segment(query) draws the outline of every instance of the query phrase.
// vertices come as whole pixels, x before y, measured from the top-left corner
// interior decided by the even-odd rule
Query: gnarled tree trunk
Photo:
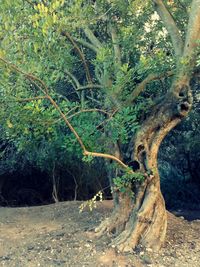
[[[166,95],[164,99],[159,102],[154,106],[150,115],[138,132],[134,143],[133,160],[138,162],[140,167],[139,171],[143,173],[147,177],[142,185],[137,185],[134,192],[135,196],[135,201],[131,200],[129,193],[121,194],[119,204],[114,210],[110,218],[106,219],[96,230],[97,234],[103,234],[105,231],[114,233],[118,236],[113,240],[112,245],[117,247],[120,251],[130,251],[136,247],[139,243],[146,247],[150,247],[157,251],[160,248],[164,241],[166,232],[167,222],[167,218],[164,200],[160,190],[160,180],[157,163],[157,157],[159,148],[162,141],[169,131],[177,125],[188,113],[192,104],[192,99],[189,84],[189,79],[185,80],[184,78],[175,81],[172,86],[172,90]]]
[[[154,0],[155,8],[166,27],[171,38],[176,56],[176,64],[177,62],[175,77],[171,87],[168,93],[154,105],[148,117],[141,126],[134,141],[134,146],[132,158],[139,167],[139,171],[143,173],[146,177],[142,185],[136,185],[134,190],[135,196],[135,201],[131,200],[129,193],[121,194],[119,204],[114,210],[110,218],[106,219],[96,230],[97,235],[101,235],[106,232],[116,233],[116,236],[112,243],[115,246],[121,251],[130,251],[140,244],[146,247],[150,247],[155,250],[159,250],[165,239],[167,224],[167,219],[164,199],[160,190],[160,180],[157,163],[157,157],[159,148],[162,141],[169,132],[187,115],[191,108],[192,104],[192,98],[190,86],[191,75],[194,70],[198,51],[198,41],[200,38],[200,0],[193,0],[191,6],[185,41],[183,42],[176,24],[173,18],[162,0]]]

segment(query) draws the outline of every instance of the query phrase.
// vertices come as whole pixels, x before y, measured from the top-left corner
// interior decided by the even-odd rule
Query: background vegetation
[[[172,75],[168,73],[175,65],[170,39],[163,25],[154,12],[149,1],[86,1],[64,1],[60,0],[46,1],[20,1],[3,0],[0,9],[0,56],[15,65],[4,64],[0,65],[0,172],[0,205],[33,205],[66,200],[91,198],[98,190],[103,190],[106,198],[111,198],[107,177],[111,167],[102,159],[83,158],[80,146],[71,131],[65,126],[58,113],[38,88],[36,81],[42,80],[48,88],[50,94],[81,137],[89,151],[109,152],[113,142],[119,142],[126,162],[130,162],[130,155],[127,151],[135,133],[150,111],[156,98],[166,93],[170,85]],[[161,174],[162,190],[169,208],[198,208],[200,203],[200,156],[199,125],[200,121],[198,76],[193,81],[193,92],[195,99],[193,110],[188,118],[173,131],[169,135],[162,145],[159,155],[159,166]],[[179,28],[184,32],[190,1],[164,1],[177,18]],[[154,73],[160,78],[154,79],[144,88],[138,87],[143,79]],[[32,79],[29,73],[34,74],[39,80]],[[117,54],[120,46],[121,54]]]

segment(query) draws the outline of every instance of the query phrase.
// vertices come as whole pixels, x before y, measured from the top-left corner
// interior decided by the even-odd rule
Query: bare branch
[[[89,84],[82,86],[79,82],[77,78],[70,72],[67,70],[63,71],[68,75],[75,84],[74,88],[77,92],[78,91],[89,89],[102,89],[103,87],[102,85],[98,84]]]
[[[162,0],[153,0],[154,4],[155,4],[155,8],[157,12],[162,20],[171,38],[173,46],[177,59],[181,57],[182,56],[183,48],[183,41],[179,32],[179,30],[172,16],[169,11],[165,5]]]
[[[79,86],[77,89],[77,91],[82,90],[89,89],[93,89],[98,88],[96,89],[101,89],[104,87],[102,85],[96,84],[90,84],[83,86]]]
[[[68,114],[69,114],[73,111],[74,111],[81,106],[76,106],[72,108],[68,111],[66,116],[68,116]]]
[[[189,16],[189,20],[188,24],[186,37],[184,50],[183,57],[187,57],[188,61],[189,60],[188,64],[192,66],[190,67],[193,68],[194,66],[197,53],[197,47],[199,47],[200,45],[200,0],[194,0],[192,1],[191,10]]]
[[[93,50],[96,54],[98,52],[98,48],[96,47],[92,44],[80,38],[74,38],[74,40],[78,43],[79,43],[84,46],[90,49],[91,50]]]
[[[108,154],[94,152],[84,151],[84,155],[89,156],[97,157],[101,157],[109,159],[111,159],[117,162],[124,168],[128,168],[128,165],[124,164],[120,159],[112,155]]]
[[[89,99],[93,101],[95,103],[99,105],[101,105],[101,102],[98,100],[97,100],[94,98],[87,95],[87,97],[86,95],[87,99]]]
[[[66,69],[65,69],[64,73],[65,73],[70,77],[71,81],[70,81],[75,91],[74,93],[76,93],[80,100],[80,95],[78,91],[77,93],[77,88],[81,87],[80,86],[80,84],[78,80],[71,72]]]
[[[90,31],[89,27],[85,27],[87,28],[84,28],[84,32],[87,37],[94,46],[95,47],[98,49],[102,48],[102,44],[101,43],[91,30]]]
[[[109,27],[110,29],[111,36],[113,45],[115,58],[115,62],[120,66],[121,66],[121,52],[119,44],[119,40],[117,34],[116,27],[110,23]]]
[[[80,84],[78,80],[71,72],[66,69],[63,71],[71,78],[74,83],[75,83],[76,87],[75,89],[79,88],[80,86]]]

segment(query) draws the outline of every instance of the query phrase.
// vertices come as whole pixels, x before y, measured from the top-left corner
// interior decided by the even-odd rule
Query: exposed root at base
[[[105,219],[95,230],[95,233],[97,237],[101,237],[102,235],[106,233],[109,235],[117,235],[123,231],[124,231],[126,224],[130,217],[131,213],[133,209],[132,201],[130,197],[128,195],[124,195],[122,200],[118,207],[115,208],[112,213],[110,217]]]
[[[119,251],[124,252],[131,252],[134,248],[132,244],[129,244],[128,239],[129,241],[130,235],[130,231],[126,230],[124,230],[119,236],[112,241],[111,246],[117,248]]]
[[[125,226],[129,216],[120,216],[120,212],[119,214],[114,213],[111,217],[107,218],[96,228],[95,229],[95,233],[96,237],[100,237],[106,234],[110,236],[111,235],[116,235],[124,230]]]
[[[99,226],[95,228],[95,233],[94,233],[96,237],[100,237],[105,233],[107,233],[111,231],[110,227],[110,223],[111,219],[110,218],[106,218]]]

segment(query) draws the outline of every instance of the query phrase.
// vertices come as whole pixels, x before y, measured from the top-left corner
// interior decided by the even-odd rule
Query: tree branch
[[[85,109],[78,111],[71,115],[67,115],[77,108],[79,107],[74,107],[76,108],[73,108],[67,112],[67,114],[65,115],[68,119],[69,120],[78,115],[82,113],[91,112],[98,112],[108,115],[110,118],[110,114],[106,111],[99,109],[94,109],[96,108],[92,109]],[[60,117],[59,119],[54,122],[58,122],[62,119]]]
[[[18,68],[17,66],[11,63],[4,59],[5,58],[0,57],[0,61],[1,61],[17,72],[20,73],[33,82],[45,95],[48,94],[48,89],[46,85],[42,80],[35,76],[31,74],[27,73],[26,73]],[[39,82],[42,86],[45,89],[43,89],[36,83],[35,82],[35,81]]]
[[[96,47],[92,44],[82,39],[78,38],[74,38],[74,40],[78,43],[79,43],[84,46],[90,49],[91,50],[93,50],[96,54],[98,52],[98,48]]]
[[[2,61],[11,68],[15,70],[15,71],[24,75],[27,79],[31,80],[31,82],[35,84],[38,88],[40,90],[44,93],[46,97],[54,107],[59,113],[61,117],[62,117],[66,124],[75,136],[80,145],[84,152],[86,149],[81,139],[76,131],[71,124],[67,119],[65,115],[61,110],[57,104],[48,93],[48,89],[44,82],[42,81],[38,78],[31,74],[26,73],[18,68],[18,67],[13,64],[12,64],[6,60],[2,58],[0,58],[1,62]],[[40,81],[40,83],[44,86],[45,90],[44,90],[34,81]]]
[[[124,168],[128,168],[129,167],[125,164],[118,158],[112,155],[108,154],[101,153],[95,152],[88,152],[82,140],[76,131],[67,118],[58,105],[52,98],[48,93],[48,89],[44,82],[42,81],[38,78],[31,74],[26,73],[18,68],[18,67],[4,59],[0,57],[0,61],[4,62],[7,65],[12,69],[19,73],[23,74],[25,78],[29,79],[29,80],[37,86],[39,90],[40,90],[44,93],[46,97],[58,112],[65,123],[74,135],[76,138],[83,151],[83,155],[87,156],[100,157],[114,160],[115,161]],[[40,85],[39,85],[34,81],[39,81],[44,88],[43,90]]]
[[[62,118],[71,131],[75,136],[81,147],[84,153],[84,151],[86,151],[85,145],[84,145],[82,140],[74,128],[68,120],[65,115],[61,110],[59,106],[57,104],[52,98],[50,95],[47,95],[47,99],[48,98],[50,102],[59,113]]]
[[[94,152],[84,151],[84,152],[83,154],[87,156],[99,157],[108,158],[106,159],[111,159],[117,162],[124,168],[128,168],[128,165],[124,164],[121,160],[114,156],[109,154],[100,153]]]
[[[92,83],[92,78],[91,78],[89,69],[84,55],[74,40],[68,32],[64,32],[64,30],[61,34],[66,37],[67,37],[67,38],[71,43],[77,51],[84,65],[85,70],[86,74],[86,77],[88,81],[88,83]]]
[[[168,71],[168,72],[161,74],[149,74],[142,82],[138,84],[131,94],[130,98],[129,99],[126,103],[126,104],[130,104],[134,102],[134,100],[138,97],[140,93],[144,91],[146,87],[146,85],[152,81],[157,80],[174,75],[174,72],[172,71]]]
[[[72,79],[75,84],[76,86],[75,90],[76,89],[80,87],[80,84],[77,78],[70,72],[66,69],[64,71],[71,79],[71,81]]]
[[[87,37],[94,46],[95,47],[98,49],[102,48],[102,44],[100,42],[94,34],[89,28],[90,27],[86,27],[85,29],[84,27],[84,32]]]
[[[81,90],[90,89],[95,89],[96,88],[101,89],[104,87],[102,85],[96,84],[90,84],[83,86],[79,86],[77,89],[77,91]]]
[[[153,1],[155,5],[155,9],[159,15],[165,26],[171,38],[173,46],[177,59],[178,59],[182,56],[183,48],[183,41],[179,32],[179,30],[172,16],[166,7],[162,0],[153,0]]]
[[[187,57],[188,61],[190,61],[186,64],[190,65],[191,68],[193,68],[196,60],[197,52],[197,47],[199,47],[200,45],[200,0],[194,0],[192,1],[191,10],[189,16],[189,20],[187,30],[185,44],[184,48],[183,57]]]
[[[119,110],[120,109],[116,109],[111,113],[113,114],[110,114],[108,118],[104,120],[98,125],[96,127],[97,130],[103,127],[103,125],[104,125],[111,120],[114,116]],[[95,131],[94,131],[90,133],[90,135],[94,134]]]
[[[120,66],[121,66],[122,62],[121,64],[121,52],[119,44],[119,40],[117,34],[117,32],[115,26],[110,23],[109,28],[110,28],[110,32],[112,40],[114,50],[115,60],[116,64]]]
[[[63,71],[72,79],[76,86],[74,87],[76,91],[79,91],[89,89],[102,89],[103,87],[102,85],[98,84],[89,84],[82,86],[79,82],[77,78],[70,72],[67,70]]]

